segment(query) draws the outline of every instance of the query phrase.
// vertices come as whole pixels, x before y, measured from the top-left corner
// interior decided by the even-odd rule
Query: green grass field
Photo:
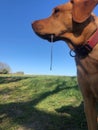
[[[83,103],[81,94],[78,88],[77,81],[76,77],[56,76],[0,76],[0,130],[87,130],[87,126],[84,112],[83,107]]]

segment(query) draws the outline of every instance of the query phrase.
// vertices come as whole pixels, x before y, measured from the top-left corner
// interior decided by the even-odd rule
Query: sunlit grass
[[[76,77],[56,76],[1,76],[0,79],[0,126],[0,130],[70,130],[86,130],[86,122],[83,110],[83,106],[81,94],[79,90],[77,85],[77,81]]]

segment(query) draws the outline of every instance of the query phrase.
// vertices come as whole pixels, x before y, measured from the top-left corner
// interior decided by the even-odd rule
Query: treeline
[[[11,71],[11,67],[7,64],[3,62],[0,62],[0,74],[11,74],[13,73]],[[23,71],[19,71],[15,73],[12,74],[15,74],[22,74],[23,76],[24,72]]]

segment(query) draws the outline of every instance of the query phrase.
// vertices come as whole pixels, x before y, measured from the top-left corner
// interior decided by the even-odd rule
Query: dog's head
[[[34,30],[37,34],[43,38],[48,39],[46,40],[50,40],[50,37],[52,33],[55,37],[55,40],[61,39],[61,35],[65,33],[70,30],[71,32],[72,30],[72,5],[69,1],[69,3],[63,5],[57,6],[57,7],[53,9],[53,12],[51,16],[45,19],[36,21],[32,24],[32,26]]]
[[[92,0],[85,0],[84,2],[80,0],[70,0],[69,2],[62,5],[58,6],[57,7],[53,9],[53,12],[51,16],[45,19],[39,20],[36,21],[32,23],[32,27],[37,35],[44,39],[51,40],[51,35],[55,36],[54,37],[54,41],[61,40],[63,40],[74,43],[75,44],[80,44],[86,40],[93,32],[94,30],[95,32],[96,26],[95,27],[96,16],[92,14],[91,13],[91,12],[97,3]]]

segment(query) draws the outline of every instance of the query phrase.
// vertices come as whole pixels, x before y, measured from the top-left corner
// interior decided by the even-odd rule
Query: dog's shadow
[[[56,108],[56,112],[61,113],[59,114],[66,115],[64,116],[68,118],[64,118],[65,126],[66,124],[66,129],[69,129],[67,127],[67,123],[69,128],[70,125],[70,128],[74,128],[70,130],[87,130],[87,124],[85,115],[84,110],[84,105],[82,101],[80,105],[76,107],[77,106],[74,107],[70,105],[68,106],[62,106],[61,108],[57,109]]]

